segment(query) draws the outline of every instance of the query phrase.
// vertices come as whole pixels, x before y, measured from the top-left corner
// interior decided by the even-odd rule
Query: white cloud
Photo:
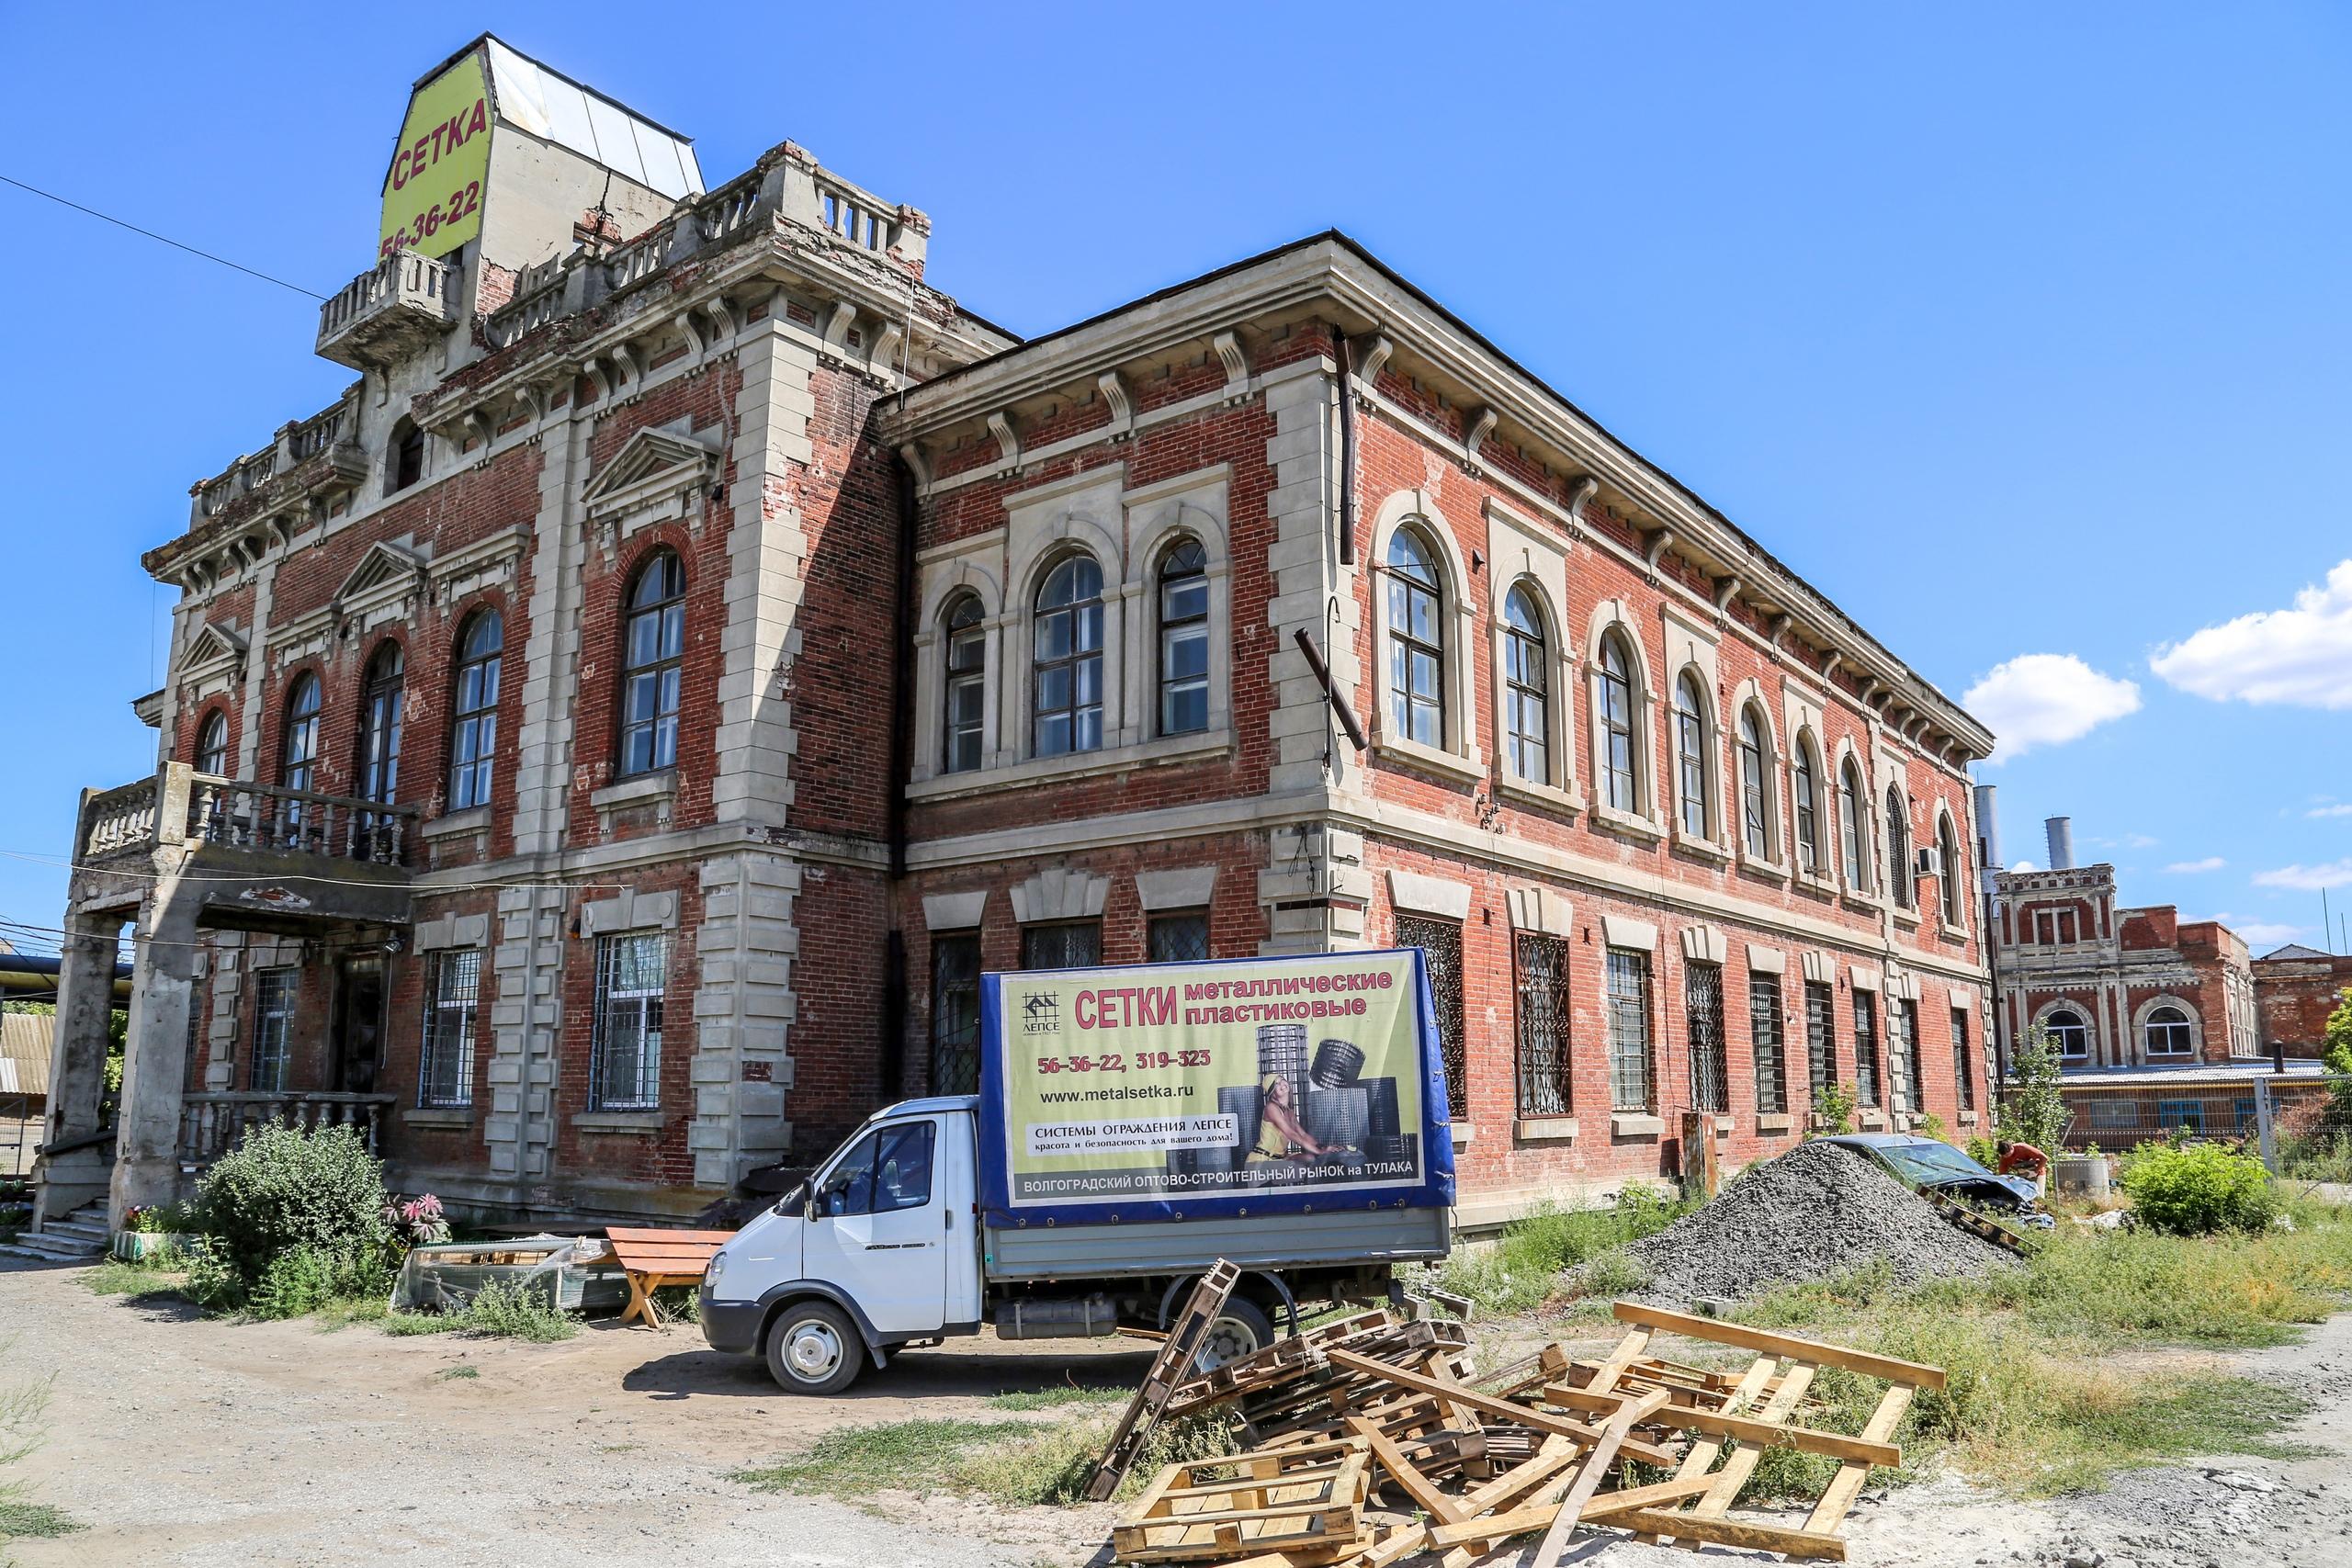
[[[1986,724],[1997,739],[1990,761],[1997,763],[2023,754],[2034,747],[2060,744],[2077,739],[2099,724],[2132,714],[2142,705],[2136,683],[2101,674],[2072,654],[2024,654],[1994,667],[1964,694],[1962,705]]]
[[[2163,867],[2167,874],[2195,874],[2214,872],[2223,869],[2226,863],[2225,860],[2219,856],[2211,856],[2193,861],[2175,863]]]
[[[2240,924],[2230,924],[2231,928],[2257,953],[2295,940],[2304,933],[2306,928],[2277,922],[2250,921]]]
[[[2255,874],[2252,879],[2255,885],[2309,892],[2352,885],[2352,857],[2308,867],[2299,863]]]
[[[2306,818],[2316,819],[2352,818],[2352,802],[2317,807],[2304,812]]]
[[[2030,873],[2041,869],[2037,863],[2030,859],[2024,859],[2015,863],[2007,869],[2014,873]]]
[[[2154,672],[2177,688],[2215,701],[2242,700],[2256,705],[2279,704],[2338,710],[2352,708],[2352,558],[2332,568],[2324,584],[2301,589],[2290,608],[2253,613],[2198,631],[2179,642],[2159,647],[2149,661]]]

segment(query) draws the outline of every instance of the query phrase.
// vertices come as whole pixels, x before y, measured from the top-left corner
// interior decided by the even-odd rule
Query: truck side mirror
[[[773,1213],[782,1217],[803,1217],[807,1209],[809,1193],[808,1183],[804,1180],[784,1195],[775,1207]]]

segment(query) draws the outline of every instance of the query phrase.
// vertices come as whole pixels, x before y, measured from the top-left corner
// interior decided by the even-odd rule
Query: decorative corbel
[[[1673,536],[1670,529],[1660,527],[1650,535],[1645,552],[1645,563],[1650,581],[1656,582],[1658,573],[1660,561],[1673,542]]]
[[[480,409],[476,408],[468,411],[462,417],[462,425],[469,434],[479,439],[485,451],[492,439],[492,428]]]
[[[1483,445],[1498,422],[1498,412],[1490,406],[1479,406],[1465,416],[1464,451],[1470,467],[1476,468]]]
[[[691,359],[699,364],[707,350],[707,342],[695,319],[695,310],[689,309],[680,312],[675,321],[675,325],[687,341]]]
[[[933,480],[933,470],[927,457],[919,442],[910,441],[899,446],[896,451],[912,475],[919,491],[927,491]]]
[[[877,333],[870,352],[870,361],[877,370],[890,370],[904,335],[904,328],[901,322],[892,321],[885,324]]]
[[[822,334],[825,344],[838,352],[845,351],[847,333],[854,323],[858,311],[854,302],[844,300],[837,302],[829,317]]]
[[[1831,682],[1843,664],[1845,656],[1842,650],[1831,648],[1826,653],[1824,660],[1822,673],[1825,682]]]
[[[1566,507],[1568,532],[1572,537],[1582,537],[1583,518],[1586,508],[1591,504],[1598,494],[1601,483],[1596,476],[1587,475],[1574,481]]]
[[[1770,649],[1776,657],[1782,651],[1783,641],[1793,624],[1792,615],[1784,612],[1774,618],[1770,632]]]
[[[1743,585],[1741,579],[1735,575],[1727,575],[1716,581],[1713,600],[1714,608],[1719,616],[1726,615],[1730,604],[1737,595]]]
[[[717,329],[717,339],[720,342],[731,340],[741,329],[741,321],[737,311],[723,295],[717,295],[704,303],[703,308],[708,314]]]
[[[1125,382],[1116,370],[1103,372],[1098,378],[1097,385],[1110,412],[1109,431],[1114,441],[1124,441],[1133,434],[1134,411]]]
[[[581,374],[590,381],[595,400],[601,400],[610,396],[614,387],[614,381],[605,369],[601,357],[593,355],[585,359],[581,367]]]
[[[609,352],[618,374],[614,383],[616,388],[621,381],[636,382],[642,379],[630,346],[627,342],[614,344]]]
[[[1226,371],[1225,401],[1228,405],[1243,401],[1249,394],[1250,367],[1245,354],[1233,332],[1216,333],[1211,342]]]
[[[1006,411],[997,411],[987,415],[987,426],[998,443],[1000,456],[998,468],[999,473],[1016,473],[1022,465],[1022,446]]]
[[[1378,376],[1394,351],[1395,345],[1392,340],[1384,334],[1374,333],[1356,356],[1355,376],[1368,392],[1375,388]]]

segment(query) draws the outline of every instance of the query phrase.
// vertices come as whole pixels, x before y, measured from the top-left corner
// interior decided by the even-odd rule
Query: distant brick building
[[[2325,1053],[2325,1024],[2352,986],[2352,955],[2331,954],[2299,944],[2289,944],[2252,961],[2252,974],[2264,1049],[2275,1044],[2289,1057],[2316,1059]]]
[[[343,399],[196,488],[187,528],[144,558],[179,594],[168,684],[137,705],[161,734],[157,774],[84,799],[52,1124],[77,1150],[47,1172],[50,1212],[110,1186],[116,1205],[167,1195],[244,1120],[280,1115],[365,1124],[405,1185],[534,1224],[693,1211],[763,1166],[812,1158],[888,1097],[971,1087],[982,970],[1416,943],[1436,977],[1468,1219],[1674,1173],[1691,1109],[1736,1163],[1801,1137],[1816,1083],[1856,1082],[1872,1125],[1977,1118],[1987,992],[1965,768],[1991,747],[1984,728],[1737,527],[1342,236],[1317,235],[1023,344],[932,288],[924,215],[863,191],[788,142],[707,193],[684,141],[486,39],[427,80],[481,93],[486,164],[464,114],[404,140],[394,179],[424,168],[475,197],[388,216],[385,260],[323,309],[319,350],[363,373]],[[120,1128],[97,1137],[95,976],[126,922],[143,938]]]

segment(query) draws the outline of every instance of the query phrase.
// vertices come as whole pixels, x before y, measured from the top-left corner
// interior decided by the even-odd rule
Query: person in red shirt
[[[2007,1175],[2023,1173],[2038,1183],[2044,1178],[2049,1165],[2048,1157],[2042,1151],[2030,1145],[2003,1141],[1997,1145],[1996,1174]]]

